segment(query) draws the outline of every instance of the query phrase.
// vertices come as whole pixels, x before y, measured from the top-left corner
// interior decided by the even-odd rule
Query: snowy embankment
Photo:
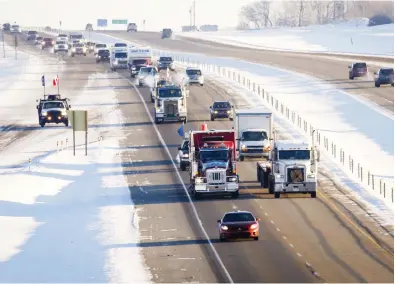
[[[324,53],[351,54],[392,57],[394,56],[394,26],[393,24],[370,27],[366,26],[366,21],[361,20],[357,21],[354,20],[347,23],[316,26],[311,26],[299,28],[267,28],[259,30],[237,31],[199,32],[185,32],[176,34],[185,37],[201,39],[230,45],[260,49],[301,52]]]
[[[90,282],[133,283],[149,281],[148,274],[143,266],[139,247],[119,246],[131,242],[139,243],[138,216],[131,201],[128,186],[122,171],[119,142],[117,137],[124,137],[122,127],[111,127],[111,136],[98,143],[98,138],[102,135],[100,127],[90,129],[88,139],[88,155],[85,156],[84,147],[78,146],[75,157],[71,148],[72,142],[72,129],[51,125],[43,129],[30,127],[32,133],[25,137],[17,139],[0,152],[0,228],[3,228],[0,235],[0,282],[74,282],[85,283]],[[21,61],[12,62],[0,60],[3,72],[8,71],[3,68],[7,63],[7,69],[11,70],[6,79],[1,78],[2,90],[1,118],[3,127],[6,120],[3,110],[17,111],[21,125],[10,132],[21,132],[26,124],[37,125],[37,114],[34,101],[42,94],[40,79],[42,73],[49,73],[54,66],[59,66],[53,62],[45,66],[40,58],[30,57],[29,62]],[[103,126],[119,125],[123,122],[120,111],[116,109],[116,95],[114,90],[90,90],[93,84],[111,85],[107,73],[91,75],[87,84],[72,102],[73,106],[88,105],[89,123]],[[81,145],[84,140],[83,133],[76,133],[77,145]],[[7,134],[7,129],[1,128],[0,137]],[[92,95],[96,100],[92,106]],[[5,86],[5,80],[9,85]]]

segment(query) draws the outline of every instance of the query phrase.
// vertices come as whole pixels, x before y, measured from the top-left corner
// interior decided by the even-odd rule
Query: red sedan
[[[221,241],[224,241],[231,238],[252,238],[255,240],[259,240],[259,223],[260,219],[255,217],[251,212],[245,211],[226,212],[222,219],[218,221],[219,237]]]

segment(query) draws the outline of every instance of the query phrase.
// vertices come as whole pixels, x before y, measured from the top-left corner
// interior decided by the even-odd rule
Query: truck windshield
[[[246,213],[242,212],[244,213],[230,213],[225,215],[223,219],[223,222],[250,222],[255,221],[255,220],[254,216],[250,213]]]
[[[127,53],[126,52],[123,52],[119,53],[115,53],[115,58],[127,58]]]
[[[182,97],[182,93],[180,89],[160,89],[158,93],[159,94],[159,98],[169,98],[178,97],[178,98]]]
[[[310,151],[308,150],[282,150],[280,151],[279,152],[279,160],[309,160],[310,158]]]
[[[243,132],[242,139],[246,141],[263,141],[268,139],[267,134],[265,131],[245,131],[247,132]]]
[[[61,109],[65,108],[63,103],[61,102],[47,102],[43,104],[43,109],[59,108],[63,108]]]
[[[220,161],[227,162],[228,160],[228,150],[203,150],[201,151],[200,152],[200,160],[204,163],[212,161]]]

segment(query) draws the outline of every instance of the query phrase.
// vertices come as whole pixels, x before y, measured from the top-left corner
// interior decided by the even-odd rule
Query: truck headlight
[[[308,178],[312,179],[315,178],[315,174],[308,174],[307,177]]]
[[[230,177],[229,180],[229,182],[237,182],[237,177]]]
[[[83,52],[86,52],[87,48],[86,50],[86,47],[83,47]]]
[[[264,148],[264,152],[267,152],[271,150],[271,146],[270,145],[265,147]]]
[[[228,114],[232,113],[230,112],[232,111],[227,111]]]
[[[40,43],[43,45],[45,45],[45,42]]]
[[[185,158],[189,158],[189,154],[183,154],[182,157]]]
[[[241,147],[242,150],[245,150],[247,148],[245,144],[242,144]]]
[[[42,112],[41,116],[42,115],[43,116],[47,116],[47,112]]]
[[[200,183],[198,184],[203,183],[203,179],[201,178],[196,178],[195,181],[195,183]]]
[[[215,114],[219,113],[217,112],[219,111],[214,111]]]
[[[74,47],[70,50],[73,52],[75,52],[76,49]]]
[[[67,115],[67,111],[66,110],[62,110],[61,114],[64,116]]]

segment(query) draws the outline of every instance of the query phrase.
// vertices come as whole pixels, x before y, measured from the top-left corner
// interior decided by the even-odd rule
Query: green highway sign
[[[114,20],[113,18],[112,23],[113,24],[120,24],[127,25],[128,24],[128,20],[122,20],[124,19],[119,20],[121,19]]]

